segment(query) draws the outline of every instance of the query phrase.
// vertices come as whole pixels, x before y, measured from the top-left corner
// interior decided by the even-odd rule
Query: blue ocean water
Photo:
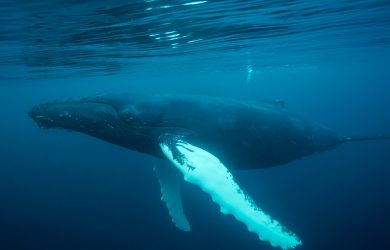
[[[154,172],[152,158],[81,134],[64,131],[39,129],[25,113],[34,105],[48,101],[112,92],[197,94],[237,98],[255,102],[259,100],[284,100],[288,110],[308,120],[321,124],[347,136],[390,134],[390,2],[382,0],[338,1],[301,0],[289,1],[271,0],[259,1],[217,0],[199,1],[181,0],[85,1],[57,0],[47,1],[0,0],[0,153],[0,249],[274,249],[267,242],[262,242],[231,216],[222,215],[206,193],[188,184],[183,185],[183,204],[192,226],[192,233],[185,233],[175,228],[160,197],[160,188]],[[390,141],[347,143],[334,150],[305,158],[279,167],[234,173],[238,182],[264,210],[298,235],[304,243],[297,249],[390,249]]]

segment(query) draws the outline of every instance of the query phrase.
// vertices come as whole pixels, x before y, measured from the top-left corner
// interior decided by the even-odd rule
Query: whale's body
[[[261,240],[269,241],[271,245],[285,249],[294,248],[302,243],[298,238],[262,211],[236,183],[229,170],[234,169],[250,169],[272,167],[287,163],[293,160],[319,152],[332,149],[343,142],[361,140],[390,139],[383,136],[354,138],[338,136],[335,132],[311,123],[292,115],[280,107],[266,102],[255,103],[215,97],[182,95],[144,95],[121,94],[87,97],[82,99],[42,104],[30,110],[29,114],[41,128],[61,128],[81,132],[120,146],[167,160],[172,165],[157,164],[155,168],[161,187],[162,199],[166,204],[173,221],[178,228],[189,232],[190,225],[182,208],[180,194],[180,172],[186,181],[198,186],[212,197],[212,200],[218,204],[222,213],[232,215],[247,226],[248,230],[257,234]]]
[[[81,100],[58,103],[51,103],[37,107],[29,112],[41,127],[59,127],[79,131],[118,145],[137,151],[159,157],[164,157],[158,144],[159,136],[165,133],[171,133],[185,137],[188,142],[195,144],[216,156],[232,168],[243,169],[250,169],[270,167],[286,163],[298,158],[318,152],[331,149],[342,142],[342,138],[332,131],[293,116],[278,106],[261,102],[251,103],[229,99],[201,96],[154,95],[149,96],[121,94],[85,98]],[[96,116],[94,124],[90,124],[92,115]],[[46,114],[39,117],[33,115],[42,112]],[[98,119],[107,116],[106,121]],[[71,120],[65,115],[71,114]]]

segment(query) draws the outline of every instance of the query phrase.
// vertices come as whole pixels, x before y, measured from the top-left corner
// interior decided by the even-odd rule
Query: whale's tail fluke
[[[341,139],[341,142],[350,142],[365,141],[382,140],[390,140],[390,136],[388,135],[378,135],[374,136],[363,136],[349,137],[345,137]]]

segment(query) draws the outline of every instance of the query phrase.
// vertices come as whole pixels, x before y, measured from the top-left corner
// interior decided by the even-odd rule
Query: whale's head
[[[138,96],[108,96],[96,96],[83,98],[81,99],[47,103],[35,106],[27,113],[37,124],[40,128],[60,128],[73,131],[81,132],[117,145],[123,146],[133,150],[148,153],[155,154],[161,151],[156,149],[158,137],[161,133],[160,127],[150,115],[146,112],[138,110],[139,106],[137,104]]]

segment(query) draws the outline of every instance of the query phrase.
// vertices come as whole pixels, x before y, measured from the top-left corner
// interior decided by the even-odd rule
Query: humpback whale
[[[319,125],[313,124],[291,114],[281,107],[270,102],[248,102],[218,97],[183,95],[108,94],[60,102],[53,102],[35,106],[27,114],[42,128],[60,128],[80,132],[126,148],[153,156],[158,159],[155,165],[155,171],[161,187],[162,199],[165,203],[174,224],[181,230],[190,231],[191,227],[181,204],[180,184],[182,179],[199,187],[211,196],[212,200],[220,206],[220,211],[224,214],[230,214],[246,225],[249,231],[256,233],[261,240],[268,241],[272,246],[290,250],[300,245],[301,241],[297,236],[263,211],[238,185],[231,174],[232,170],[265,168],[279,166],[300,158],[320,152],[333,149],[342,143],[354,141],[390,139],[390,136],[352,137],[341,136],[333,131]]]

